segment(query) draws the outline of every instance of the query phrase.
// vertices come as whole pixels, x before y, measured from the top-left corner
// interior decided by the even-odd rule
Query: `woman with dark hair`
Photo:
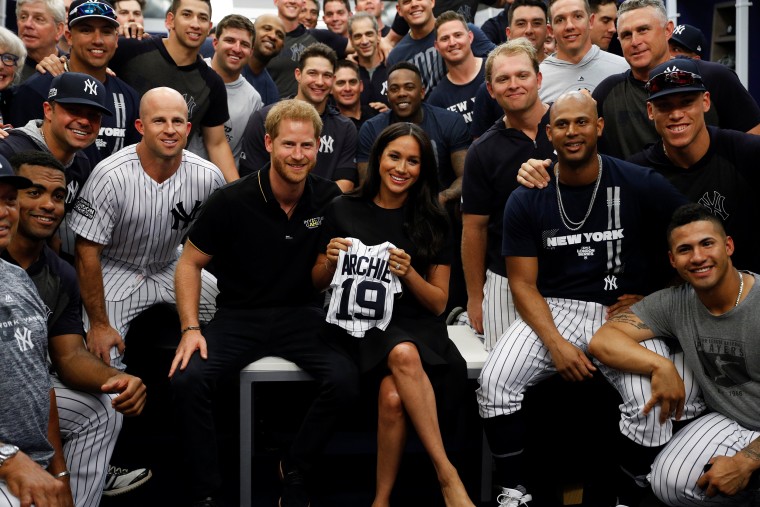
[[[367,180],[354,194],[337,197],[326,210],[323,238],[326,249],[318,258],[311,274],[317,288],[326,288],[334,279],[342,282],[332,295],[341,299],[339,312],[328,311],[328,318],[344,319],[339,325],[326,324],[325,339],[347,351],[372,382],[379,384],[377,482],[373,507],[388,506],[406,441],[408,417],[435,466],[446,506],[473,506],[456,470],[447,457],[441,437],[435,393],[445,389],[444,401],[456,403],[466,379],[466,366],[455,345],[449,340],[445,323],[441,316],[447,304],[451,254],[448,219],[437,198],[437,169],[431,141],[421,128],[411,123],[396,123],[386,128],[375,141],[369,159]],[[353,287],[353,280],[348,283],[354,264],[347,260],[353,242],[369,245],[392,244],[382,260],[372,259],[377,279],[355,284],[372,290],[344,304],[343,299]],[[374,327],[352,337],[346,330],[363,325],[369,315],[379,317],[391,313],[387,326]],[[402,296],[385,298],[392,290],[396,279],[401,282]]]

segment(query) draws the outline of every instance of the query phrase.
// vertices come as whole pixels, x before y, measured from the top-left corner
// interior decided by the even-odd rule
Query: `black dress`
[[[386,359],[391,350],[399,343],[410,342],[417,347],[425,370],[433,385],[439,405],[450,405],[442,400],[453,402],[461,397],[466,379],[466,363],[448,335],[444,317],[434,315],[420,304],[406,287],[394,302],[392,318],[386,330],[375,328],[368,330],[363,338],[355,338],[336,325],[326,324],[323,335],[328,342],[337,345],[351,355],[357,363],[361,372],[369,376],[370,383],[376,383],[388,374]],[[424,278],[431,264],[449,265],[451,261],[451,245],[448,245],[429,262],[419,260],[417,250],[404,232],[404,208],[394,209],[381,208],[372,202],[349,196],[339,196],[333,200],[326,210],[325,223],[322,234],[323,253],[332,237],[357,238],[367,245],[375,245],[388,241],[410,254],[413,268]]]

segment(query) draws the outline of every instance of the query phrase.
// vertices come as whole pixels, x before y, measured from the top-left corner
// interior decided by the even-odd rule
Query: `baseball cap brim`
[[[63,104],[69,104],[84,105],[92,107],[96,109],[103,114],[109,116],[113,116],[113,113],[109,109],[104,107],[100,104],[94,101],[89,100],[80,98],[64,98],[58,99],[54,97],[49,101],[57,102]]]
[[[75,25],[80,22],[87,19],[100,19],[108,21],[113,27],[118,28],[120,25],[118,21],[109,17],[97,14],[93,14],[91,15],[87,15],[79,16],[69,22],[68,26],[70,27]]]
[[[680,94],[692,92],[700,92],[702,93],[706,91],[705,87],[695,86],[684,86],[682,87],[676,87],[664,89],[648,97],[647,100],[649,101],[665,96],[673,94]]]
[[[26,177],[14,175],[4,175],[0,177],[0,184],[8,184],[13,186],[18,189],[22,189],[30,187],[34,184],[32,181]]]

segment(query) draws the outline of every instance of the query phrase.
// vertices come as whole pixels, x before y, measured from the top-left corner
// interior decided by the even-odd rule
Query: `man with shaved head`
[[[588,341],[608,316],[614,315],[663,285],[655,266],[665,263],[664,248],[665,229],[671,212],[686,201],[662,176],[651,170],[597,153],[597,141],[604,127],[604,120],[598,117],[594,101],[584,92],[573,91],[561,95],[552,106],[546,133],[558,155],[551,184],[541,191],[518,187],[509,197],[504,213],[502,253],[506,258],[509,283],[520,318],[515,320],[490,353],[479,378],[478,401],[490,447],[497,461],[498,483],[506,487],[505,495],[525,500],[523,456],[526,430],[521,410],[525,389],[557,373],[570,382],[591,378],[598,370],[587,354]],[[644,445],[673,430],[669,420],[659,421],[659,412],[641,412],[650,396],[648,379],[598,367],[623,397],[621,431],[626,437]],[[665,343],[654,341],[642,344],[666,356],[670,355]],[[687,402],[686,416],[693,417],[703,408]]]
[[[134,124],[144,138],[137,144],[122,149],[97,165],[75,204],[70,226],[76,234],[76,265],[84,308],[88,349],[105,362],[123,371],[124,338],[133,319],[150,307],[159,303],[175,303],[173,280],[179,245],[210,194],[225,183],[224,177],[216,166],[184,149],[191,128],[185,101],[177,91],[162,87],[148,90],[140,102],[140,117]],[[200,303],[203,321],[210,320],[215,310],[216,283],[211,275],[204,272]]]

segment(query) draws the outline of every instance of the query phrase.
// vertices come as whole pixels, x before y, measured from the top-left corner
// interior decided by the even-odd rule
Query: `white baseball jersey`
[[[402,292],[401,284],[397,277],[390,272],[389,262],[390,250],[397,247],[388,242],[373,246],[368,246],[354,238],[347,238],[352,242],[348,250],[340,252],[336,270],[331,283],[332,295],[327,314],[327,322],[338,325],[354,337],[362,338],[367,330],[376,327],[382,330],[386,329],[392,317],[393,303],[396,294]]]
[[[69,226],[79,236],[105,246],[102,253],[103,281],[106,301],[121,301],[140,288],[143,280],[169,267],[178,257],[178,247],[201,208],[213,191],[226,184],[221,171],[213,164],[185,150],[178,170],[163,183],[156,182],[143,169],[135,149],[136,145],[132,145],[110,156],[97,165],[76,201]]]

